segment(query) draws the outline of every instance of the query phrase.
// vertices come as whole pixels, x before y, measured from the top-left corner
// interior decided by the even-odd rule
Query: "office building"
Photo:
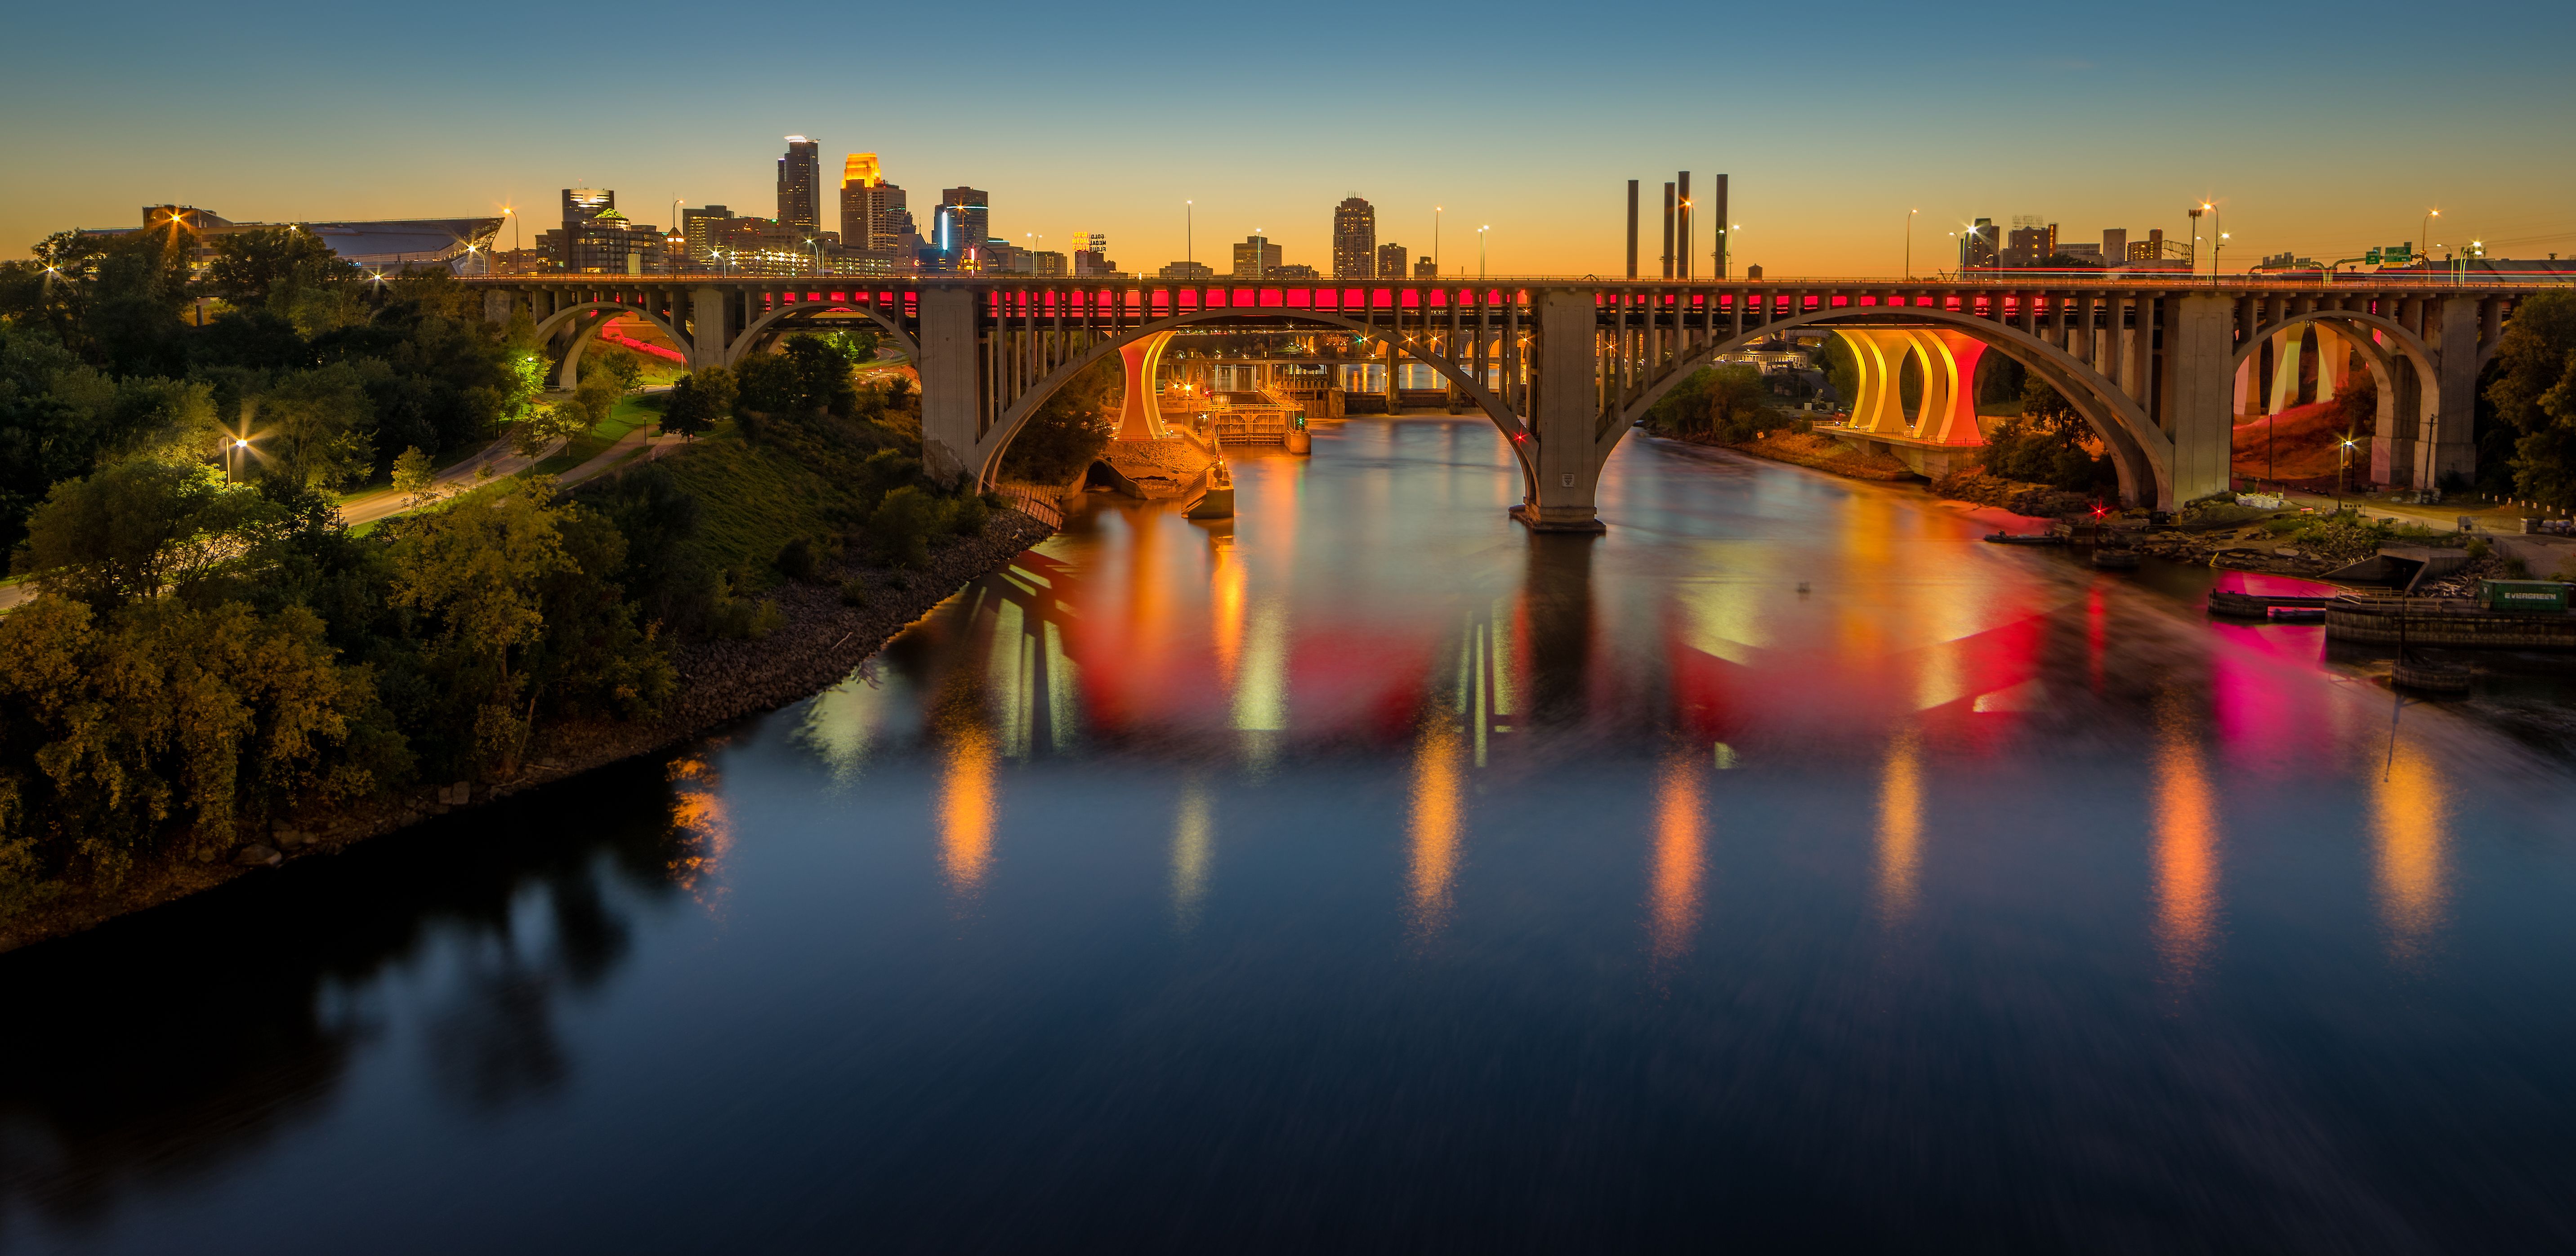
[[[939,229],[930,242],[931,247],[959,256],[978,251],[991,239],[988,193],[969,187],[943,189],[939,215]]]
[[[1073,273],[1075,277],[1115,275],[1119,273],[1115,262],[1107,257],[1105,253],[1089,249],[1080,249],[1073,254]]]
[[[1347,198],[1336,207],[1333,220],[1333,275],[1337,278],[1371,278],[1376,268],[1375,213],[1369,202],[1355,195]]]
[[[2002,266],[2028,268],[2042,266],[2048,258],[2056,254],[2057,224],[2043,224],[2034,216],[2017,216],[2008,234],[2002,254]]]
[[[557,237],[555,254],[560,269],[576,273],[636,275],[661,272],[667,258],[667,245],[660,231],[653,225],[634,223],[612,207],[559,232],[546,233]]]
[[[580,223],[588,222],[601,212],[615,208],[615,196],[613,190],[577,188],[562,189],[562,226],[568,231]]]
[[[2099,249],[2098,257],[2105,265],[2116,266],[2123,264],[2129,257],[2128,234],[2127,229],[2105,229]]]
[[[850,154],[847,160],[841,189],[840,234],[844,247],[881,251],[917,247],[917,233],[908,208],[906,190],[883,179],[876,154]],[[915,237],[916,242],[908,246],[906,237]]]
[[[1438,279],[1438,269],[1433,257],[1424,254],[1417,259],[1413,269],[1413,277],[1417,279]]]
[[[2127,248],[2127,260],[2131,263],[2152,263],[2162,260],[2165,252],[2164,232],[2160,229],[2151,229],[2146,240],[2130,243]]]
[[[822,230],[820,203],[821,185],[819,143],[804,136],[788,136],[788,150],[777,162],[777,223],[801,232],[806,237],[818,236]]]
[[[1303,264],[1284,264],[1268,268],[1268,277],[1278,279],[1317,279],[1323,277],[1314,267]]]
[[[1405,278],[1407,266],[1407,252],[1400,243],[1387,243],[1376,248],[1375,278]]]
[[[1263,278],[1282,263],[1282,247],[1270,243],[1265,236],[1255,233],[1244,241],[1232,245],[1233,263],[1232,275],[1237,278]]]
[[[1032,275],[1041,278],[1059,278],[1068,276],[1067,256],[1058,250],[1036,250],[1029,253]]]
[[[1969,231],[1961,234],[1959,264],[1962,269],[1990,268],[1996,265],[2001,251],[2001,229],[1989,218],[1977,218]]]
[[[1192,261],[1177,261],[1168,264],[1158,272],[1157,277],[1166,279],[1207,280],[1216,278],[1216,272],[1210,266]]]
[[[693,261],[705,261],[713,244],[709,231],[716,225],[730,220],[734,217],[727,206],[721,205],[708,205],[695,208],[684,208],[681,213],[680,231],[684,256]]]

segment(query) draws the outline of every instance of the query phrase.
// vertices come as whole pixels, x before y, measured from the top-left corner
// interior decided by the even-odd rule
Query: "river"
[[[2208,572],[2094,573],[2062,553],[1978,544],[1990,525],[1902,489],[1631,439],[1604,477],[1605,537],[1530,536],[1505,518],[1518,476],[1484,424],[1422,419],[1324,425],[1311,458],[1242,458],[1237,520],[1194,524],[1156,506],[1096,504],[1017,565],[958,594],[839,687],[660,759],[622,765],[0,960],[0,1244],[16,1252],[1707,1249],[2532,1251],[2576,1245],[2576,869],[2565,691],[2550,675],[2491,682],[2470,702],[2399,705],[2363,662],[2328,662],[2319,627],[2214,625],[2195,606]]]

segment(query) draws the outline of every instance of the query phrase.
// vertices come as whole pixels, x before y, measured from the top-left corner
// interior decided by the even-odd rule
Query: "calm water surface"
[[[2190,572],[2102,577],[2060,555],[1977,544],[1989,526],[1900,491],[1629,441],[1606,479],[1606,538],[1531,537],[1504,519],[1518,479],[1482,424],[1415,419],[1326,429],[1312,459],[1247,458],[1230,525],[1111,504],[944,606],[842,686],[663,760],[625,766],[0,961],[0,1245],[27,1251],[1499,1250],[1796,1249],[2496,1252],[2576,1247],[2576,878],[2563,705],[2546,676],[2458,706],[2405,705],[2306,628],[2212,625]]]

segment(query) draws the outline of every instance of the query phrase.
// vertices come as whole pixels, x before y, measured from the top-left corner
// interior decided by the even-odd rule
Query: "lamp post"
[[[2422,243],[2422,254],[2428,266],[2432,248],[2434,247],[2429,235],[2429,225],[2432,218],[2440,216],[2438,208],[2428,210],[2422,221],[2421,233],[2419,237]]]
[[[2200,232],[2200,220],[2206,211],[2204,207],[2195,207],[2187,210],[2187,216],[2190,220],[2191,252],[2190,257],[2192,274],[2197,275],[2197,250],[2202,238]]]
[[[1440,232],[1443,207],[1435,205],[1434,259],[1434,277],[1438,275],[1440,268]]]
[[[228,487],[235,482],[234,462],[239,452],[247,450],[248,441],[244,438],[236,438],[226,449],[226,482]]]
[[[1480,282],[1486,278],[1486,249],[1485,245],[1487,233],[1490,229],[1489,224],[1478,227],[1479,245],[1479,270],[1478,275]]]
[[[2341,458],[2338,471],[2338,479],[2335,511],[2339,514],[2341,507],[2341,498],[2344,493],[2351,453],[2355,443],[2353,439],[2347,437],[2341,444]]]
[[[2209,214],[2212,240],[2212,279],[2214,284],[2219,276],[2220,255],[2226,237],[2218,232],[2219,214],[2213,202],[2204,200],[2195,214],[2204,213]]]
[[[1912,222],[1919,213],[1919,209],[1909,209],[1904,225],[1905,233],[1905,258],[1904,273],[1906,278],[1912,279],[1910,257],[1910,235]]]
[[[1194,263],[1194,201],[1185,199],[1185,265]]]

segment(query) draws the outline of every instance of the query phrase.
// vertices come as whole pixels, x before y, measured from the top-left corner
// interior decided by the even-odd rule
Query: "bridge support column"
[[[690,327],[689,364],[692,371],[722,366],[729,343],[728,313],[728,295],[724,289],[713,286],[698,286],[689,292]],[[675,308],[679,298],[674,295]]]
[[[921,380],[924,462],[929,475],[949,484],[976,471],[975,454],[983,426],[982,373],[979,354],[977,292],[967,287],[925,285],[919,294],[920,360],[915,364]]]
[[[2440,300],[2437,313],[2426,321],[2438,326],[2435,393],[2417,454],[2420,463],[2416,488],[2435,488],[2445,474],[2471,478],[2475,473],[2474,413],[2478,367],[2478,344],[2481,321],[2480,298],[2452,297]]]
[[[1531,419],[1536,452],[1522,451],[1526,462],[1533,465],[1530,495],[1512,514],[1535,531],[1597,532],[1606,530],[1598,518],[1596,494],[1600,468],[1622,432],[1599,433],[1602,418],[1597,373],[1595,300],[1590,290],[1542,289],[1533,294],[1538,336],[1538,380]]]
[[[2235,374],[2232,303],[2228,297],[2211,294],[2192,294],[2169,299],[2165,349],[2167,375],[2166,414],[2174,447],[2170,499],[2157,503],[2167,510],[2229,488],[2234,434],[2229,395]]]

